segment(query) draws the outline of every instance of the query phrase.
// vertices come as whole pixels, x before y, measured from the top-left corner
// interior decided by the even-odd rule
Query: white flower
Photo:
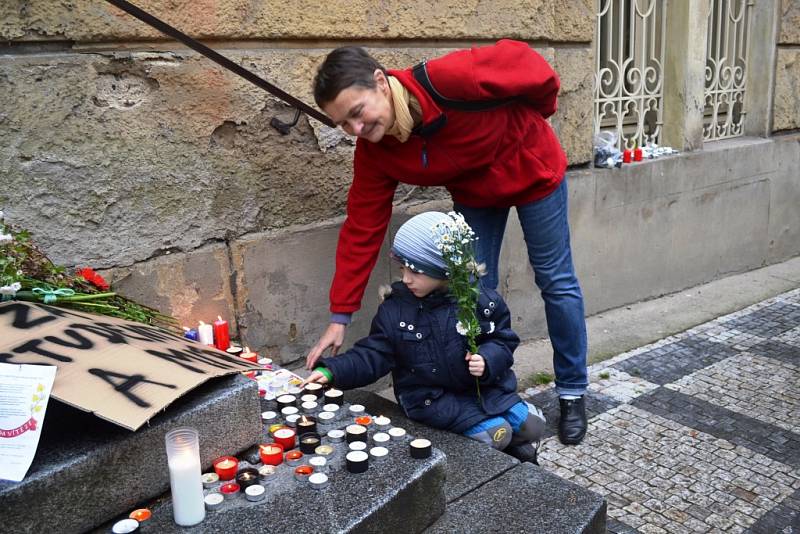
[[[13,296],[21,289],[21,285],[19,282],[15,282],[7,286],[0,287],[0,295],[8,295]]]
[[[458,321],[456,324],[456,329],[459,334],[465,337],[468,333],[468,329],[460,322],[462,321]]]
[[[0,245],[6,243],[11,242],[13,239],[11,235],[9,234],[0,234]]]

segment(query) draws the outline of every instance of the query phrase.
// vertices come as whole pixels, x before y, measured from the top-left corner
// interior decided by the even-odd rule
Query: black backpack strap
[[[515,98],[511,97],[503,99],[495,99],[479,101],[469,101],[450,99],[440,94],[433,85],[428,75],[425,60],[412,68],[413,75],[438,105],[442,107],[463,111],[483,111],[488,110],[508,104],[516,100]]]

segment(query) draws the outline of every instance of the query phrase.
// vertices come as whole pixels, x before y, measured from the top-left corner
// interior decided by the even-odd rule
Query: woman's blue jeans
[[[529,260],[534,270],[536,284],[540,290],[544,303],[549,336],[554,350],[553,359],[556,389],[560,395],[583,395],[588,385],[586,362],[587,340],[582,293],[574,269],[571,254],[567,207],[567,186],[565,178],[557,189],[545,198],[516,207],[527,247]],[[498,284],[498,263],[502,241],[510,208],[471,208],[455,203],[454,210],[462,214],[479,238],[476,242],[477,260],[486,264],[487,274],[483,279],[484,284],[496,289]]]

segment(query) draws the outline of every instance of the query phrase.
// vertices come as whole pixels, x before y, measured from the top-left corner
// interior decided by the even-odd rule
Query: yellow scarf
[[[395,118],[394,124],[387,130],[386,134],[396,136],[400,142],[406,142],[412,131],[415,125],[414,116],[421,117],[421,107],[417,99],[393,76],[387,76],[392,96]]]

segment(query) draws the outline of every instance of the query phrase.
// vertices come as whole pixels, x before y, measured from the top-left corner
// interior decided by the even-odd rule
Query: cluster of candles
[[[213,346],[222,351],[227,351],[230,346],[230,335],[228,322],[218,316],[218,319],[211,324],[200,321],[198,326],[195,330],[188,327],[183,327],[184,331],[184,337],[190,340],[197,341],[204,345]]]

